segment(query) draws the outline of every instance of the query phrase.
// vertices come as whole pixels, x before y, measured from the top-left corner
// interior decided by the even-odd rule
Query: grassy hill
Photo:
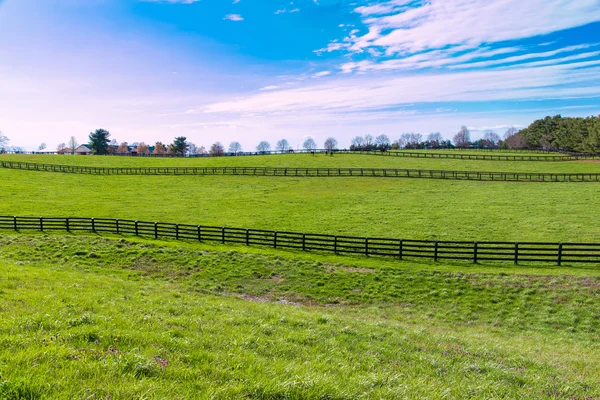
[[[477,269],[461,272],[455,269],[438,270],[430,265],[351,260],[322,256],[287,254],[249,249],[243,252],[228,247],[60,235],[7,235],[0,236],[0,295],[2,299],[0,329],[0,398],[208,398],[305,399],[402,398],[593,398],[600,395],[597,377],[600,366],[597,308],[600,282],[598,273],[565,275],[565,270],[506,270],[501,273]]]
[[[307,178],[232,176],[222,177],[180,176],[90,176],[0,169],[3,190],[0,194],[0,215],[36,215],[102,217],[283,230],[348,235],[424,239],[534,241],[599,241],[600,227],[590,221],[591,210],[600,209],[597,183],[532,183],[453,181],[409,179],[353,178]],[[300,164],[303,160],[313,166],[356,163],[365,166],[374,163],[401,165],[405,161],[430,165],[443,164],[444,160],[388,159],[384,157],[353,155],[336,156],[285,155],[273,156],[192,159],[152,159],[128,157],[106,157],[34,156],[35,161],[70,160],[74,162],[114,166],[120,163],[138,165],[212,164],[237,162],[251,164],[250,160],[275,165]],[[559,166],[576,171],[589,165],[600,171],[600,164],[576,162],[554,163],[535,162],[527,163],[498,162],[519,171],[525,164],[542,171],[549,166]],[[454,161],[458,170],[463,165],[477,165],[484,169],[488,161]]]
[[[600,399],[600,269],[593,266],[568,266],[415,262],[236,246],[200,244],[103,235],[55,233],[32,234],[0,230],[0,399],[239,399],[503,398]],[[353,235],[435,239],[533,241],[599,241],[600,229],[593,218],[600,205],[597,183],[533,183],[364,178],[296,178],[233,176],[95,176],[0,169],[0,214],[122,218]],[[446,160],[398,159],[357,155],[334,156],[284,155],[257,157],[187,159],[45,156],[4,156],[0,159],[83,165],[128,166],[226,165],[319,166],[388,166],[442,169]],[[509,170],[564,168],[568,172],[599,171],[600,164],[576,162],[500,162],[452,160],[452,167]]]

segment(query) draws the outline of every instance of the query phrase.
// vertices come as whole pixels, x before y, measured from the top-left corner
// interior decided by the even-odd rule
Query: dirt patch
[[[356,267],[352,267],[342,266],[341,269],[346,272],[361,273],[374,273],[377,272],[373,269]]]
[[[238,294],[226,293],[228,295],[240,298],[248,301],[264,303],[273,303],[298,306],[302,304],[296,302],[290,301],[284,298],[281,298],[277,300],[271,299],[267,297],[244,294]]]
[[[327,267],[329,271],[330,272],[335,273],[340,271],[356,273],[374,273],[377,271],[376,270],[368,268],[354,267],[343,265],[324,263],[323,265]]]

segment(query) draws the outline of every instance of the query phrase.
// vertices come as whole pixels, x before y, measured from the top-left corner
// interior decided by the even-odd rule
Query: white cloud
[[[203,109],[205,113],[289,113],[323,111],[331,112],[381,109],[415,103],[464,101],[485,101],[539,99],[577,97],[595,97],[600,93],[600,60],[596,61],[530,68],[443,73],[431,73],[394,77],[350,76],[304,87],[257,94],[228,101],[210,104]]]
[[[355,11],[363,16],[363,21],[369,29],[368,33],[355,37],[349,36],[342,47],[352,52],[362,52],[369,48],[384,48],[388,55],[408,55],[427,50],[443,49],[449,46],[464,46],[468,48],[475,48],[482,44],[531,37],[583,25],[600,20],[600,5],[598,0],[493,0],[431,0],[420,2],[415,6],[404,0],[393,0],[376,5],[357,7]],[[340,50],[340,46],[333,46],[326,51]]]
[[[228,14],[223,18],[224,20],[237,21],[241,21],[245,20],[240,16],[242,15],[236,14]]]
[[[312,78],[316,78],[326,76],[331,74],[331,71],[323,71],[316,73],[312,75]]]
[[[281,88],[281,86],[275,85],[269,85],[264,87],[258,90],[263,91],[275,90]]]

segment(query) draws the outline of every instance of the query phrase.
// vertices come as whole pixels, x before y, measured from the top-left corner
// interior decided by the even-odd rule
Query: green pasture
[[[12,232],[0,230],[0,399],[341,399],[600,399],[600,269],[596,266],[513,265],[509,263],[419,262],[373,257],[339,256],[299,251],[88,234]],[[0,169],[0,215],[103,217],[346,235],[419,239],[600,242],[600,228],[596,221],[600,204],[600,183],[481,182],[419,179],[220,176],[101,176]],[[508,162],[414,159],[356,155],[291,155],[188,159],[2,155],[0,160],[114,167],[157,166],[208,166],[371,167],[540,172],[600,172],[600,164],[580,162]]]
[[[600,397],[600,363],[598,301],[600,280],[597,275],[535,274],[516,268],[506,273],[487,273],[479,267],[467,271],[371,260],[354,261],[336,257],[248,250],[244,248],[139,240],[63,235],[27,235],[1,232],[0,240],[0,399],[239,399],[304,399],[439,398],[460,399],[507,398],[586,399]]]
[[[311,178],[228,176],[99,176],[0,169],[0,215],[101,217],[223,226],[272,229],[276,230],[361,236],[450,240],[475,240],[599,242],[600,226],[594,222],[600,204],[599,183],[542,183],[455,181],[415,179],[357,178]]]
[[[0,160],[44,163],[53,164],[111,167],[134,167],[157,166],[173,167],[184,166],[259,166],[301,168],[340,168],[344,167],[361,168],[388,168],[496,172],[570,173],[600,173],[600,163],[587,160],[547,162],[534,161],[528,162],[447,159],[411,158],[385,156],[350,154],[337,154],[330,156],[323,154],[285,154],[282,155],[242,156],[179,158],[112,156],[31,155],[0,155]]]

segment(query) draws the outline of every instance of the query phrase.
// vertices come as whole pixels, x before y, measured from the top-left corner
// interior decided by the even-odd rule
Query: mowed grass
[[[243,156],[182,158],[144,157],[118,156],[82,156],[60,155],[0,155],[0,160],[70,165],[76,165],[106,167],[148,167],[152,166],[177,167],[186,166],[191,167],[256,166],[302,168],[385,168],[497,172],[561,173],[600,173],[600,163],[595,160],[564,161],[550,162],[468,160],[452,159],[410,158],[387,156],[344,154],[337,154],[330,156],[323,154],[285,154],[283,155]],[[463,152],[468,155],[472,152]]]
[[[532,274],[521,268],[498,274],[477,266],[469,273],[450,267],[443,271],[422,265],[374,260],[344,262],[343,258],[183,243],[65,235],[25,235],[0,233],[0,398],[96,399],[163,398],[341,399],[372,398],[507,398],[592,399],[600,396],[599,297],[600,277],[557,270]]]
[[[600,225],[594,222],[600,206],[600,183],[532,183],[370,178],[310,178],[227,176],[99,176],[0,169],[0,215],[99,217],[251,228],[330,234],[415,239],[505,241],[598,242],[600,237]]]

